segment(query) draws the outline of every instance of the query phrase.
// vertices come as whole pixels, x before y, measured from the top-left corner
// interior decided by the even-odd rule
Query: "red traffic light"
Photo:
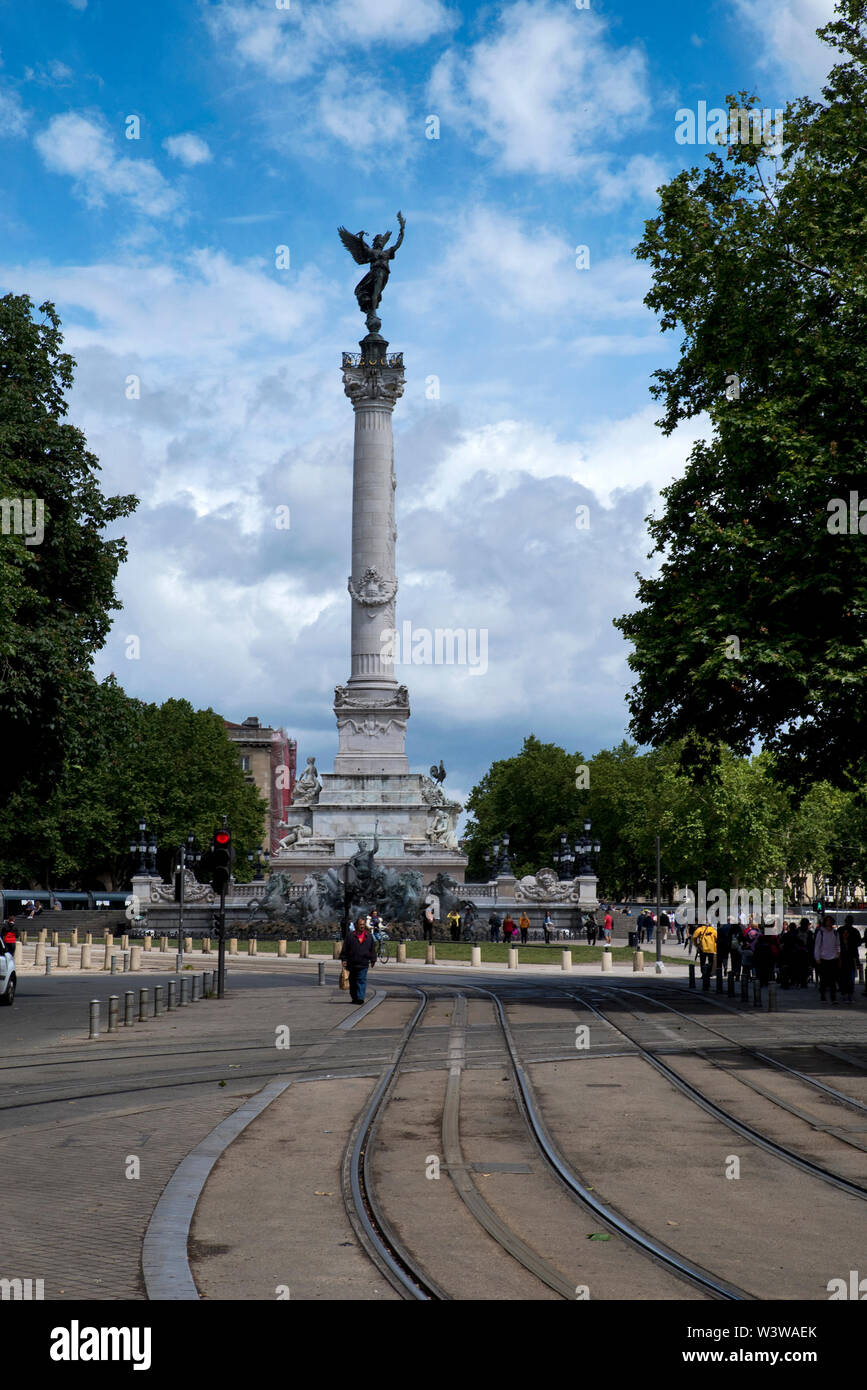
[[[215,833],[215,843],[218,845],[224,846],[229,844],[231,838],[229,832],[221,830]]]

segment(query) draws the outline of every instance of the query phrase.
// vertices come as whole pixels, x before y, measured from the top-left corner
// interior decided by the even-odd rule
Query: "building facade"
[[[285,730],[262,726],[257,716],[250,716],[240,724],[224,720],[228,737],[235,744],[241,768],[247,780],[254,784],[267,803],[269,808],[264,819],[260,850],[273,852],[282,833],[280,825],[292,800],[297,770],[297,742],[289,738]]]

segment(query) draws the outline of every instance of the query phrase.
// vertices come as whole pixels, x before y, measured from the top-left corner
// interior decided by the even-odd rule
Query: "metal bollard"
[[[323,986],[326,984],[326,977],[325,975],[326,965],[325,961],[321,960],[318,963],[318,985]]]
[[[108,1033],[117,1033],[119,1030],[119,996],[110,996],[109,1001],[108,1028]]]
[[[145,988],[139,989],[139,1022],[147,1021],[148,1017],[148,999],[149,991]]]
[[[746,1004],[749,1000],[749,979],[746,973],[742,973],[741,978],[741,1002]]]
[[[203,986],[203,997],[207,998],[213,990],[213,976],[214,972],[209,971],[207,972],[203,972],[202,978]]]
[[[110,972],[113,976],[119,973],[118,964],[119,956],[115,954],[112,954],[110,964]]]
[[[52,973],[53,963],[51,957],[46,956],[45,963],[45,974],[48,975]]]
[[[753,1006],[760,1008],[762,1007],[761,993],[761,987],[758,979],[754,979],[753,984]]]
[[[181,1007],[188,1005],[190,1002],[190,982],[188,977],[182,976],[180,982],[180,998],[179,1002]]]
[[[163,1014],[163,985],[158,985],[154,987],[154,1018]]]
[[[690,961],[688,964],[688,987],[691,989],[695,989],[696,985],[695,968],[694,962]]]
[[[126,974],[130,970],[130,952],[127,950],[123,952],[123,969]]]
[[[90,1002],[89,1035],[90,1040],[99,1036],[100,1003],[95,999]]]
[[[768,1011],[777,1011],[778,1007],[777,986],[777,981],[771,980],[768,985]]]
[[[173,1011],[177,1006],[177,982],[173,980],[168,982],[167,997],[167,1011]]]
[[[712,957],[705,968],[704,961],[702,961],[702,988],[703,992],[710,992],[710,986],[711,974],[714,968],[715,957]]]
[[[716,993],[721,995],[724,991],[723,967],[717,964],[716,971]]]
[[[200,987],[201,983],[199,975],[193,975],[191,978],[191,1002],[196,1002],[201,998]]]
[[[124,1026],[131,1026],[134,1022],[134,1002],[135,998],[134,991],[126,991],[124,997]]]
[[[727,981],[728,997],[732,999],[735,995],[736,980],[732,972],[730,970]]]

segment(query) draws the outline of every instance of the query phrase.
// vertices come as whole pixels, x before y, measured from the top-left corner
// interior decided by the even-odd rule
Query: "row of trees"
[[[769,753],[742,759],[721,748],[716,777],[697,785],[681,769],[682,748],[676,744],[642,753],[626,741],[589,759],[529,735],[519,755],[494,763],[468,798],[469,819],[466,835],[470,880],[487,878],[485,854],[508,831],[512,866],[518,877],[553,864],[562,833],[573,843],[589,816],[593,835],[602,844],[597,868],[601,893],[620,900],[651,893],[655,889],[656,835],[660,835],[663,888],[668,897],[676,886],[704,881],[716,887],[781,887],[785,873],[793,892],[804,893],[807,875],[828,877],[840,890],[863,879],[867,853],[867,810],[861,797],[822,780],[794,791],[780,782]]]
[[[191,830],[205,850],[222,813],[228,815],[238,853],[236,877],[243,880],[252,876],[244,852],[260,845],[265,802],[245,778],[221,717],[211,710],[196,710],[185,700],[171,699],[159,705],[130,698],[111,676],[102,683],[84,681],[68,725],[65,756],[49,784],[41,777],[24,776],[0,808],[0,880],[11,886],[126,887],[138,859],[129,853],[143,815],[160,848],[156,867],[168,878],[174,852]]]

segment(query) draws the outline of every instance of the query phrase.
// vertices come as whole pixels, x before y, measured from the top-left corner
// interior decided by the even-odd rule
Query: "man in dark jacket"
[[[354,1004],[364,1004],[368,969],[376,964],[376,946],[366,918],[362,917],[357,921],[355,933],[348,933],[342,948],[340,958],[348,969],[351,999]]]

